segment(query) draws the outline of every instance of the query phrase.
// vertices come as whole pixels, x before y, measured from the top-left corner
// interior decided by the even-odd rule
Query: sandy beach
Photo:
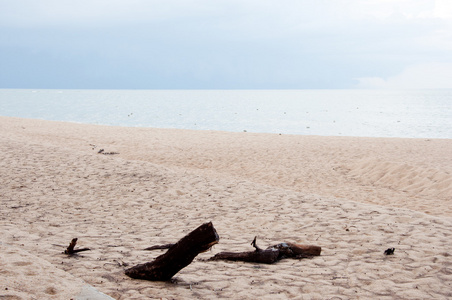
[[[447,299],[452,297],[452,140],[380,138],[328,137],[143,128],[127,128],[0,117],[0,228],[0,299],[89,299],[82,294],[87,288],[99,293],[99,298],[132,299]],[[221,240],[209,251],[201,254],[169,282],[154,282],[132,279],[123,274],[127,267],[152,260],[164,251],[143,251],[145,247],[175,242],[200,225],[211,220]],[[206,260],[221,251],[252,251],[251,242],[256,235],[262,248],[282,242],[293,242],[322,246],[322,256],[297,260],[287,259],[271,265]],[[92,249],[72,258],[62,253],[74,236],[79,239],[78,246]],[[395,247],[394,255],[387,256],[382,253],[389,247]]]

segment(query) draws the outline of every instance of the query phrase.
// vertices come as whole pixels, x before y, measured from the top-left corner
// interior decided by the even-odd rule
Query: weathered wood
[[[244,252],[221,252],[217,254],[209,260],[221,260],[238,261],[251,262],[271,264],[279,260],[279,250],[275,249],[269,249],[267,250],[256,251]]]
[[[221,260],[240,261],[262,263],[272,264],[283,258],[305,258],[315,256],[319,256],[321,252],[321,247],[309,245],[302,245],[291,243],[282,243],[266,248],[268,249],[263,250],[256,245],[256,236],[251,244],[256,250],[249,252],[220,252],[209,260]]]
[[[320,256],[321,252],[321,247],[317,246],[309,245],[303,245],[291,243],[282,243],[275,245],[268,248],[275,248],[279,250],[280,252],[279,257],[280,259],[285,258],[305,258],[315,256]]]
[[[89,248],[75,249],[74,249],[76,245],[78,239],[77,238],[73,238],[75,239],[72,239],[69,245],[65,251],[64,252],[65,254],[72,255],[79,252],[91,250]]]
[[[395,248],[389,248],[385,250],[384,253],[386,255],[394,255]]]
[[[257,250],[255,251],[261,251],[262,249],[258,247],[256,242],[257,238],[257,236],[255,236],[252,242],[251,241],[251,245]]]
[[[146,248],[144,250],[150,251],[154,250],[158,250],[167,249],[171,248],[174,244],[166,244],[162,245],[157,245]]]
[[[137,265],[126,270],[125,274],[131,278],[155,281],[165,281],[170,279],[178,272],[185,267],[190,264],[199,253],[206,251],[219,242],[219,237],[212,223],[210,222],[202,225],[184,237],[175,244],[170,247],[167,252],[159,256],[153,261],[146,263]]]
[[[99,154],[108,155],[115,155],[120,153],[117,152],[105,152],[105,151],[104,149],[100,149],[97,153]]]

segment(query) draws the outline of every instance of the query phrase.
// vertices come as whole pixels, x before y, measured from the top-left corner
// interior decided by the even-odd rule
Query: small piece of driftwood
[[[117,152],[105,152],[105,151],[104,149],[100,149],[97,153],[99,154],[108,155],[115,155],[120,153]]]
[[[185,267],[190,264],[199,253],[206,251],[219,242],[219,237],[212,223],[210,222],[202,225],[197,228],[169,248],[167,252],[157,257],[153,261],[137,265],[125,270],[125,274],[131,278],[155,281],[165,281],[169,280],[178,272]]]
[[[174,245],[175,244],[166,244],[162,245],[157,245],[146,248],[144,250],[152,251],[153,250],[157,250],[168,249]]]
[[[88,248],[74,249],[76,245],[78,239],[77,238],[73,238],[70,243],[66,250],[65,249],[64,254],[72,255],[77,253],[80,252],[85,251],[89,251],[90,249]]]
[[[395,248],[389,248],[385,250],[384,253],[386,255],[394,255]]]
[[[282,243],[272,246],[271,246],[264,250],[258,247],[256,243],[256,236],[251,244],[255,249],[255,251],[243,252],[221,252],[209,259],[212,260],[222,260],[239,261],[261,263],[272,264],[284,258],[293,258],[297,259],[302,258],[306,258],[314,256],[319,256],[321,252],[321,247],[309,245],[302,245],[291,243]]]

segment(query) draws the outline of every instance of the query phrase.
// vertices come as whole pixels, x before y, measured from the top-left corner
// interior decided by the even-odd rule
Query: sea
[[[136,127],[173,128],[199,130],[331,136],[388,137],[415,138],[439,138],[452,139],[452,89],[434,90],[88,90],[28,89],[0,89],[0,116],[6,116],[105,125]]]

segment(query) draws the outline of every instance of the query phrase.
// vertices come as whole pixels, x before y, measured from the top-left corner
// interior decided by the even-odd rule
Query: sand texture
[[[0,117],[0,299],[83,299],[83,289],[90,286],[116,299],[433,299],[452,298],[452,140],[327,137],[112,127]],[[219,244],[199,256],[169,282],[152,282],[132,279],[123,274],[127,267],[152,260],[164,251],[142,251],[145,247],[175,242],[200,225],[211,220],[220,237]],[[252,251],[250,244],[255,235],[261,248],[281,242],[294,242],[322,246],[322,256],[298,260],[287,259],[272,265],[205,260],[222,251]],[[70,258],[62,253],[73,237],[79,238],[78,247],[88,247],[92,250]],[[387,256],[382,253],[389,247],[395,247],[395,255]]]

